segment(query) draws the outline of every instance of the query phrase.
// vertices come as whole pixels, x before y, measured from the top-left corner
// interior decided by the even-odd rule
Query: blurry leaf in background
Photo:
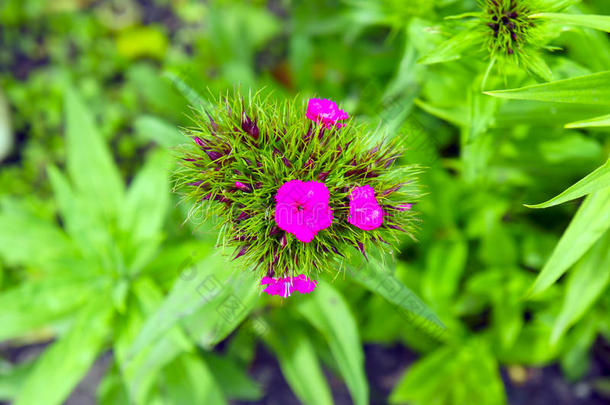
[[[586,120],[578,121],[569,123],[564,126],[567,128],[576,128],[599,127],[606,127],[610,126],[610,115],[606,115],[597,117]]]
[[[17,365],[13,365],[5,361],[0,358],[0,401],[10,401],[16,397],[23,383],[31,372],[33,365],[33,361],[23,361]]]
[[[14,405],[38,405],[42,404],[57,405],[63,403],[73,389],[85,375],[103,348],[103,344],[111,331],[112,307],[108,306],[105,297],[100,297],[98,301],[93,301],[81,310],[75,322],[67,333],[61,337],[47,349],[37,361],[32,372],[24,383]]]
[[[445,346],[422,358],[409,368],[395,387],[389,399],[389,403],[394,404],[424,405],[435,404],[466,404],[489,405],[502,405],[506,403],[503,384],[498,369],[498,364],[490,351],[483,342],[472,341],[460,346]]]
[[[610,71],[606,71],[585,76],[578,77],[514,89],[506,90],[486,91],[485,94],[496,97],[511,99],[544,101],[551,102],[576,103],[591,105],[599,105],[610,106]]]
[[[451,61],[461,58],[463,52],[474,45],[478,42],[482,42],[483,36],[481,32],[475,29],[468,29],[445,41],[438,47],[420,59],[419,63],[427,65]]]
[[[561,13],[538,13],[530,16],[530,18],[538,18],[547,20],[555,24],[564,24],[573,25],[610,32],[610,16],[602,15],[584,15]]]
[[[163,293],[155,283],[150,278],[140,278],[132,287],[135,299],[119,325],[119,329],[114,347],[114,354],[122,376],[125,382],[129,396],[134,403],[139,404],[147,403],[151,395],[160,371],[182,353],[192,350],[193,345],[186,337],[183,331],[174,326],[165,331],[161,336],[145,345],[136,353],[130,352],[131,347],[138,336],[148,317],[155,313],[163,302]]]
[[[7,264],[30,266],[38,266],[55,265],[67,256],[71,256],[75,251],[75,247],[62,230],[51,222],[35,216],[34,213],[28,212],[25,207],[12,200],[5,199],[0,202],[0,255]]]
[[[543,292],[588,251],[591,246],[610,228],[610,186],[588,196],[578,210],[567,229],[562,236],[553,253],[541,271],[528,295],[534,296]]]
[[[80,192],[90,201],[95,201],[100,207],[108,218],[114,218],[123,201],[124,193],[124,185],[111,153],[98,132],[97,126],[91,113],[87,109],[79,95],[72,89],[67,89],[65,99],[66,123],[67,167],[68,173],[76,188]]]
[[[205,363],[201,356],[193,354],[184,354],[177,358],[164,369],[162,373],[161,378],[166,388],[165,393],[165,403],[178,404],[215,404],[222,405],[227,403],[214,378],[213,372]]]
[[[426,271],[423,276],[421,290],[424,298],[434,303],[447,304],[451,301],[455,294],[458,290],[460,281],[464,271],[468,254],[468,243],[459,235],[454,237],[435,242],[428,251],[426,257]]]
[[[8,155],[12,148],[13,144],[13,134],[11,124],[10,116],[10,112],[5,98],[3,93],[0,88],[0,162]]]
[[[67,179],[56,167],[50,166],[47,171],[60,214],[67,232],[78,247],[85,257],[93,257],[102,260],[106,255],[110,247],[114,245],[109,230],[109,223],[101,216],[100,207],[97,202],[74,193]]]
[[[202,108],[206,109],[212,107],[209,101],[203,97],[193,83],[191,83],[193,79],[184,73],[176,73],[169,71],[163,75],[171,84],[188,102],[192,107],[198,109]]]
[[[384,263],[380,262],[374,258],[370,258],[370,261],[366,261],[360,257],[360,263],[347,264],[346,273],[361,285],[380,295],[393,304],[397,306],[401,314],[416,327],[437,340],[444,340],[446,332],[445,326],[431,310],[409,289],[396,279]]]
[[[350,391],[355,405],[364,405],[369,403],[368,384],[364,369],[364,356],[356,322],[342,295],[330,285],[320,279],[313,295],[305,300],[301,300],[298,304],[298,310],[325,338]]]
[[[263,395],[262,387],[248,375],[248,370],[244,369],[242,365],[226,356],[221,356],[212,352],[202,353],[206,363],[213,372],[215,379],[224,393],[226,397],[246,401],[256,401],[261,399]]]
[[[168,148],[176,146],[186,142],[187,140],[183,134],[173,125],[157,117],[150,115],[142,115],[135,119],[134,126],[136,135],[145,142],[154,141],[159,145]]]
[[[0,304],[3,308],[0,312],[0,321],[3,326],[0,330],[0,340],[4,340],[18,337],[37,328],[47,326],[58,319],[72,315],[74,311],[78,310],[91,294],[99,294],[101,291],[95,289],[95,280],[75,276],[70,277],[56,277],[51,280],[42,280],[17,286],[0,294]]]
[[[149,157],[143,168],[139,171],[128,189],[124,203],[121,208],[118,221],[120,229],[128,236],[130,246],[126,249],[133,257],[128,266],[131,272],[136,272],[150,260],[160,242],[161,237],[160,233],[170,207],[170,184],[169,173],[170,159],[166,151],[154,151]]]
[[[610,158],[606,163],[566,190],[557,196],[543,203],[534,205],[525,205],[529,208],[546,208],[561,204],[564,202],[569,201],[596,192],[605,188],[610,188]]]
[[[248,273],[236,274],[234,265],[218,252],[216,252],[194,266],[186,269],[177,269],[182,271],[169,294],[155,312],[147,319],[129,352],[134,354],[160,337],[179,322],[185,322],[187,328],[200,345],[212,346],[227,336],[248,314],[258,298],[258,284],[253,276]]]
[[[574,267],[570,272],[566,285],[566,290],[561,311],[555,323],[551,338],[553,344],[557,342],[567,329],[580,319],[605,290],[610,280],[610,232],[606,232],[606,235],[599,239]]]
[[[591,363],[591,348],[595,341],[598,333],[598,320],[594,314],[591,314],[580,321],[565,337],[560,360],[561,368],[566,378],[573,381],[584,377],[590,369]]]
[[[129,59],[134,59],[142,57],[149,57],[157,59],[162,59],[168,47],[168,39],[159,26],[144,26],[129,28],[120,32],[116,40],[116,44],[119,54]]]
[[[269,345],[277,357],[284,377],[300,401],[307,405],[333,405],[333,400],[329,386],[319,363],[313,344],[297,324],[287,319],[281,322],[275,322],[269,326],[268,331],[263,336],[264,341]]]

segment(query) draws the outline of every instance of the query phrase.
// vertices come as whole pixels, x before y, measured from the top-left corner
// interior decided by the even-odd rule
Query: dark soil
[[[585,378],[575,383],[570,383],[566,381],[557,365],[540,368],[522,368],[523,379],[518,382],[511,378],[507,369],[501,369],[509,405],[610,405],[610,399],[598,396],[592,385],[595,378],[610,375],[610,364],[607,356],[610,352],[610,346],[601,339],[596,343],[593,351],[595,355],[589,372]],[[365,366],[370,386],[370,405],[387,404],[387,399],[392,389],[410,365],[417,359],[417,355],[401,345],[388,346],[376,345],[364,345]],[[261,386],[266,395],[257,402],[231,401],[230,405],[299,405],[300,401],[295,396],[284,379],[276,359],[260,344],[249,373]],[[101,357],[65,403],[65,405],[96,405],[95,395],[97,386],[111,361],[111,354],[107,353]],[[0,345],[0,357],[14,363],[25,361],[39,355],[46,346],[45,343],[13,348]],[[327,371],[326,374],[336,405],[348,405],[352,404],[347,388],[341,380]],[[0,405],[7,405],[0,401]]]

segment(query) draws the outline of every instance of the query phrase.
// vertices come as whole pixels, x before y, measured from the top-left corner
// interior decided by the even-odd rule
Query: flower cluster
[[[396,244],[401,234],[413,235],[416,219],[410,207],[419,197],[416,179],[419,168],[415,165],[400,166],[395,162],[402,154],[398,137],[375,133],[349,119],[348,115],[330,100],[310,99],[307,106],[298,101],[270,102],[259,95],[251,96],[247,101],[238,94],[217,100],[215,108],[204,110],[194,116],[195,125],[185,131],[193,141],[181,150],[181,166],[176,175],[176,186],[199,213],[213,211],[222,219],[220,238],[221,245],[235,248],[235,258],[242,261],[246,269],[259,271],[265,293],[287,297],[293,292],[310,293],[317,283],[309,277],[316,273],[341,270],[343,261],[356,251],[365,255],[367,249],[381,243]]]

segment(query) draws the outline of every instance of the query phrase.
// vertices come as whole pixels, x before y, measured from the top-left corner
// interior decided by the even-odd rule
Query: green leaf
[[[610,115],[606,115],[597,117],[586,120],[578,121],[569,123],[565,125],[565,128],[577,128],[600,127],[606,127],[610,126]]]
[[[70,241],[58,226],[28,212],[18,203],[10,206],[3,204],[3,208],[0,212],[0,256],[6,263],[14,265],[24,265],[45,266],[67,256],[72,256],[76,251]]]
[[[457,291],[459,286],[460,280],[465,269],[466,261],[468,254],[468,246],[465,240],[461,237],[457,237],[449,240],[442,240],[432,244],[428,252],[426,262],[426,271],[423,276],[421,290],[424,298],[437,303],[442,303],[451,299]]]
[[[100,294],[94,288],[96,281],[92,279],[71,277],[69,278],[58,277],[48,280],[34,281],[22,284],[0,294],[0,325],[0,341],[21,336],[38,328],[49,325],[53,322],[70,314],[82,305],[88,297],[94,294]]]
[[[414,405],[449,404],[505,405],[506,400],[497,362],[484,342],[468,342],[455,346],[444,346],[421,359],[409,368],[404,376],[395,387],[389,398],[389,404],[410,404]]]
[[[538,276],[528,295],[533,296],[543,292],[571,267],[574,263],[580,259],[589,249],[610,227],[610,187],[589,195],[582,204],[558,243],[549,259]]]
[[[194,85],[191,84],[191,80],[184,75],[168,71],[164,73],[164,76],[183,97],[188,101],[190,105],[197,109],[202,108],[206,109],[213,108],[212,104],[195,90]]]
[[[96,391],[97,403],[100,405],[130,405],[128,393],[117,367],[116,362],[109,371],[108,369],[100,382]]]
[[[557,196],[543,203],[534,205],[525,205],[530,208],[548,208],[595,192],[610,187],[610,158],[606,163],[566,190]]]
[[[528,86],[515,89],[491,91],[485,92],[485,94],[496,97],[509,99],[530,100],[552,102],[575,103],[594,105],[610,105],[610,71],[604,72],[541,84]]]
[[[99,259],[109,268],[114,267],[114,263],[109,262],[110,253],[109,249],[116,245],[109,231],[109,224],[95,207],[95,202],[74,193],[69,183],[62,173],[55,167],[49,166],[47,170],[48,174],[59,209],[67,231],[74,241],[85,255],[94,257]]]
[[[245,401],[257,401],[261,399],[263,395],[262,387],[249,376],[246,369],[228,356],[221,356],[212,352],[203,352],[203,356],[207,365],[214,371],[214,377],[227,398]]]
[[[166,403],[175,404],[215,404],[222,405],[228,403],[219,388],[211,371],[204,362],[201,357],[193,354],[184,354],[177,358],[163,370],[162,375],[166,396]]]
[[[570,326],[576,323],[586,312],[600,296],[604,292],[610,281],[610,239],[610,231],[606,235],[599,240],[595,244],[572,269],[566,285],[566,290],[561,311],[555,323],[551,337],[552,344],[556,343]]]
[[[381,296],[396,306],[400,314],[403,315],[404,319],[428,334],[429,336],[439,340],[445,340],[446,328],[437,316],[409,289],[401,282],[387,269],[385,265],[374,258],[370,258],[370,261],[361,260],[360,264],[346,265],[346,271],[351,277],[360,284]]]
[[[28,378],[25,382],[14,405],[57,405],[62,403],[85,375],[100,353],[111,329],[112,309],[104,299],[94,301],[82,309],[78,318],[67,333],[54,343],[42,354]]]
[[[169,156],[164,152],[158,151],[153,153],[144,166],[136,176],[127,193],[126,198],[121,210],[119,220],[119,226],[127,237],[129,245],[128,251],[131,255],[130,268],[131,272],[137,272],[141,266],[149,261],[151,255],[156,252],[157,246],[161,239],[161,232],[170,204],[170,182],[168,173],[170,162]]]
[[[72,89],[68,89],[65,96],[66,126],[67,170],[77,190],[97,205],[106,216],[113,216],[121,206],[124,190],[124,185],[109,149],[103,139],[91,114],[78,94]]]
[[[137,404],[148,404],[151,391],[158,379],[158,374],[164,366],[173,361],[180,353],[193,350],[193,346],[182,330],[175,326],[168,329],[156,339],[141,347],[139,351],[132,353],[131,348],[138,336],[147,318],[156,312],[163,302],[163,292],[150,278],[142,277],[132,285],[132,290],[136,299],[130,307],[118,326],[118,333],[114,348],[115,357],[119,366],[131,400]]]
[[[475,29],[468,29],[460,33],[443,42],[434,50],[420,59],[418,63],[426,65],[451,61],[459,59],[464,51],[477,43],[480,43],[482,37],[481,33]]]
[[[144,115],[137,117],[134,123],[135,134],[141,139],[145,141],[154,141],[159,145],[165,147],[173,147],[185,143],[187,140],[185,136],[173,125],[157,117],[148,115]]]
[[[299,329],[298,325],[283,322],[272,328],[268,328],[268,332],[263,335],[264,340],[275,352],[283,374],[293,391],[302,403],[309,405],[333,405],[331,392],[321,368],[313,345],[304,333]]]
[[[364,367],[364,356],[356,322],[347,304],[341,294],[324,281],[320,280],[312,296],[299,302],[298,310],[325,338],[350,391],[353,400],[356,405],[369,404],[369,396],[368,385]]]
[[[122,207],[119,223],[121,228],[129,233],[131,239],[137,243],[156,236],[161,229],[170,204],[170,198],[169,169],[170,161],[169,157],[165,152],[157,151],[150,156],[143,168],[139,171],[128,190],[125,202]]]
[[[9,401],[14,399],[20,390],[23,383],[31,372],[31,370],[34,362],[26,360],[14,366],[0,359],[0,401]]]
[[[216,252],[192,267],[182,270],[171,291],[155,313],[150,316],[142,328],[131,349],[132,354],[154,341],[179,322],[185,322],[186,327],[202,346],[207,347],[215,344],[231,333],[250,311],[258,298],[259,287],[252,273],[240,272],[238,267]]]
[[[572,25],[595,29],[607,32],[610,32],[610,16],[602,15],[576,14],[554,13],[538,13],[530,16],[529,18],[538,18],[545,19],[555,24],[563,24]]]

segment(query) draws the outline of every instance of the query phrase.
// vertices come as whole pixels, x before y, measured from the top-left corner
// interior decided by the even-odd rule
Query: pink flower
[[[383,218],[383,212],[376,199],[373,188],[369,185],[366,185],[354,188],[349,195],[350,201],[348,220],[349,223],[363,230],[373,230],[377,228],[382,224]]]
[[[338,123],[339,120],[345,120],[349,118],[348,114],[344,111],[338,108],[337,104],[330,100],[326,99],[321,99],[313,98],[309,100],[306,115],[307,118],[313,121],[320,122],[325,125],[328,130],[333,126],[342,127],[346,125],[343,123]]]
[[[275,197],[277,202],[275,210],[275,221],[280,228],[294,235],[299,241],[307,243],[311,242],[316,234],[321,230],[325,229],[331,225],[333,217],[332,212],[329,206],[329,193],[324,183],[313,181],[305,182],[298,180],[292,180],[283,184],[279,189]]]
[[[284,298],[290,296],[292,292],[296,291],[302,294],[310,293],[316,287],[317,283],[315,280],[309,279],[306,275],[302,274],[296,277],[287,277],[281,278],[263,277],[261,280],[261,285],[266,285],[266,287],[263,291],[270,295],[278,295]]]

